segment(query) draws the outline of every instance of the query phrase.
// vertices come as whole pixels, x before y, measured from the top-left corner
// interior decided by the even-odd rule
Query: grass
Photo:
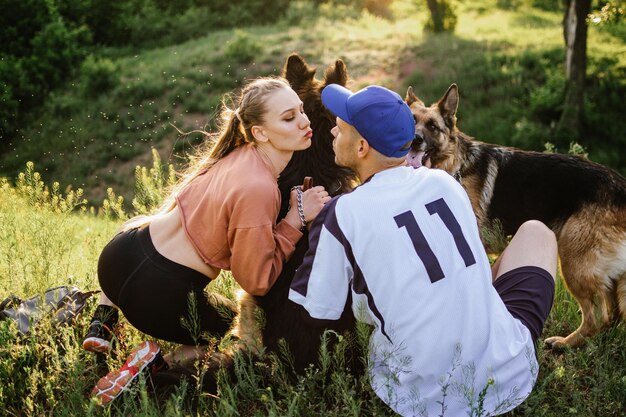
[[[218,382],[219,396],[202,393],[194,379],[158,400],[149,394],[149,386],[143,378],[132,393],[115,401],[111,407],[101,411],[89,398],[89,392],[99,377],[111,369],[121,366],[128,351],[146,337],[126,323],[122,328],[115,351],[103,362],[80,348],[80,344],[95,305],[93,301],[72,326],[53,326],[46,320],[25,337],[19,337],[13,323],[0,320],[0,409],[8,416],[134,415],[139,416],[184,416],[193,415],[252,416],[269,415],[294,416],[331,415],[335,416],[394,415],[374,394],[365,375],[353,375],[347,368],[347,348],[355,343],[365,351],[370,330],[365,324],[358,327],[356,337],[352,339],[340,335],[340,342],[331,350],[323,346],[320,352],[320,368],[309,368],[304,375],[294,379],[289,372],[287,349],[261,363],[241,357],[236,364],[235,383],[222,374]],[[57,285],[72,284],[82,289],[98,289],[95,269],[100,251],[126,216],[112,192],[101,210],[88,208],[79,191],[55,192],[55,185],[47,186],[31,164],[14,184],[4,180],[0,186],[0,293],[26,297]],[[544,350],[540,339],[538,354],[540,369],[538,381],[529,398],[507,416],[622,416],[626,405],[626,323],[617,321],[581,348],[558,353]],[[568,334],[578,326],[580,318],[577,304],[558,279],[554,305],[545,327],[543,337]],[[167,184],[167,171],[155,154],[152,168],[139,169],[138,179],[143,195],[137,195],[135,207],[146,209],[159,202],[154,196]],[[208,287],[232,299],[238,286],[229,274],[224,274]],[[198,381],[206,368],[200,363],[197,374]],[[159,342],[166,352],[175,345]]]

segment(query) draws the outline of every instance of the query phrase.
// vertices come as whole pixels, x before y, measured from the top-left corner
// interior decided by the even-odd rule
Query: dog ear
[[[405,97],[405,102],[410,106],[414,103],[418,103],[418,105],[423,106],[424,106],[424,104],[414,93],[412,86],[409,86]]]
[[[439,110],[449,128],[452,127],[456,124],[456,114],[458,107],[459,98],[457,85],[453,83],[448,89],[442,98],[438,101],[437,105]]]
[[[334,65],[328,67],[325,72],[324,78],[325,80],[324,85],[334,84],[338,84],[342,86],[346,86],[349,78],[348,72],[347,68],[345,64],[341,59],[337,59]]]
[[[283,68],[282,75],[285,77],[295,91],[313,80],[316,69],[309,66],[301,56],[296,53],[292,53],[287,59]]]

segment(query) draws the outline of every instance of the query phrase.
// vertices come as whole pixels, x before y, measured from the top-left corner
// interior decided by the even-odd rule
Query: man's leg
[[[555,235],[546,225],[539,221],[535,220],[531,220],[522,224],[514,236],[509,244],[492,267],[493,279],[494,281],[505,273],[523,266],[535,266],[546,270],[553,278],[556,277],[558,253],[557,252],[557,243]]]
[[[494,287],[500,296],[510,314],[519,320],[529,329],[532,338],[535,343],[543,331],[544,323],[548,316],[553,303],[557,265],[557,243],[554,233],[541,222],[532,220],[522,224],[507,247],[493,267]]]

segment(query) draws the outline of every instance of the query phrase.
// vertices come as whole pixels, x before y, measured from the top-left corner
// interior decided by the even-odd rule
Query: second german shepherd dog
[[[409,86],[405,99],[413,112],[416,122],[416,136],[407,160],[414,167],[430,161],[431,167],[444,169],[458,180],[467,191],[480,227],[490,227],[495,219],[499,219],[505,236],[514,234],[523,221],[532,219],[541,220],[557,235],[563,280],[580,305],[582,312],[582,322],[577,330],[565,337],[554,336],[546,339],[546,344],[555,348],[581,345],[587,337],[595,335],[617,313],[626,321],[626,179],[615,171],[578,156],[527,151],[478,141],[457,129],[456,116],[459,100],[458,87],[453,83],[439,101],[427,108]]]

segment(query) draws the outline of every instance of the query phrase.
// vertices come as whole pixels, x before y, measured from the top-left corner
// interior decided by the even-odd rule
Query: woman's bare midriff
[[[170,260],[195,270],[205,275],[211,279],[215,279],[220,273],[220,269],[215,268],[205,263],[197,252],[188,238],[183,228],[178,207],[163,215],[159,216],[150,223],[149,229],[151,238],[156,249],[159,253]]]

